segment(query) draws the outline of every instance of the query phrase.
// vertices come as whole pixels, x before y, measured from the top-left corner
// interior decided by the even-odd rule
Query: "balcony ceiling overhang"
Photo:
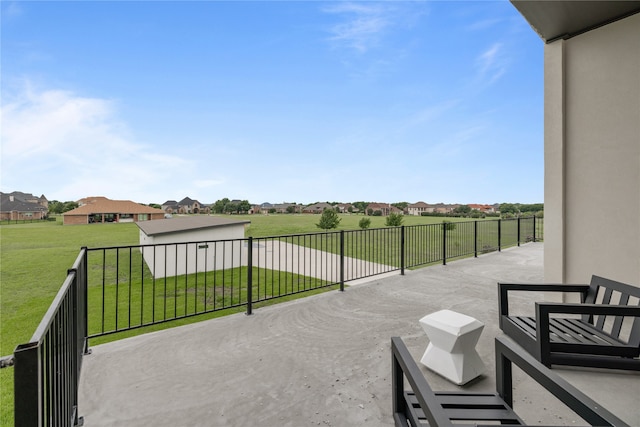
[[[510,0],[513,5],[524,17],[543,40],[547,43],[560,39],[567,39],[634,14],[640,12],[640,1],[629,0],[621,1],[614,0],[604,1],[560,0]]]

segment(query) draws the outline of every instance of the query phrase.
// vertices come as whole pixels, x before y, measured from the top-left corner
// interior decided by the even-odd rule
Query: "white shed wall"
[[[155,278],[160,278],[240,267],[247,265],[247,241],[234,239],[244,239],[244,224],[239,224],[220,227],[148,236],[140,230],[140,245],[160,245],[141,248],[144,260]]]

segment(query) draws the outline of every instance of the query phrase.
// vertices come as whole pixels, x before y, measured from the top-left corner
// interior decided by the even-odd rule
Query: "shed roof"
[[[251,223],[247,220],[237,220],[229,218],[209,216],[190,216],[188,217],[179,217],[175,218],[140,222],[137,223],[138,227],[148,236],[204,229]]]

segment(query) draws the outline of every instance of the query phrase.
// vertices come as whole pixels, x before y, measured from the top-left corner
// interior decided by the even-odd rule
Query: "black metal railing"
[[[256,303],[333,286],[343,289],[346,282],[409,268],[413,268],[462,257],[472,256],[539,239],[541,227],[533,225],[540,220],[533,217],[491,221],[475,221],[290,235],[269,237],[88,249],[89,339],[101,336],[211,312],[244,306],[250,315]]]
[[[15,426],[25,427],[36,426],[69,426],[82,425],[82,419],[77,412],[78,398],[78,387],[83,354],[87,350],[86,275],[86,250],[82,249],[79,255],[57,295],[29,342],[18,346],[13,354],[14,382],[14,418]]]
[[[67,277],[29,343],[19,345],[12,356],[0,358],[0,367],[14,367],[15,426],[36,426],[81,425],[83,421],[77,412],[78,385],[83,355],[88,353],[88,341],[92,338],[234,307],[246,307],[246,313],[251,314],[255,303],[334,286],[342,290],[347,282],[385,273],[412,268],[497,250],[525,242],[543,240],[542,219],[532,217],[509,220],[460,222],[242,239],[134,246],[82,249]]]

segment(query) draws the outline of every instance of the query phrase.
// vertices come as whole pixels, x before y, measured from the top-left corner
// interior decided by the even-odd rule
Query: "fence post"
[[[477,218],[474,222],[474,257],[478,258],[477,257],[478,255],[477,248],[477,237],[478,233],[477,232],[478,226],[478,222]]]
[[[80,315],[79,324],[83,330],[80,338],[83,342],[82,351],[84,355],[92,354],[89,348],[88,331],[88,249],[86,246],[81,248],[83,252],[82,267],[82,273],[80,277],[79,289],[82,293],[81,298],[82,305],[83,304]]]
[[[533,242],[536,242],[536,217],[534,214],[532,219],[533,221]]]
[[[520,216],[518,216],[517,221],[517,244],[518,248],[520,246],[521,234],[521,220]]]
[[[341,230],[340,233],[340,291],[344,293],[344,230]]]
[[[405,227],[403,224],[401,227],[401,235],[400,248],[401,252],[400,255],[401,271],[401,275],[405,275]]]
[[[501,249],[501,219],[502,218],[498,219],[498,250],[500,253]]]
[[[248,252],[247,257],[248,255],[247,262],[248,266],[247,277],[247,308],[246,315],[252,315],[252,262],[253,242],[253,238],[249,236],[248,241]]]
[[[39,371],[39,346],[37,342],[27,344],[19,345],[14,352],[14,425],[28,427],[42,425],[42,407],[39,398],[39,391],[42,386]]]
[[[443,221],[442,225],[443,233],[443,265],[446,265],[446,237],[447,225],[446,221]]]
[[[82,312],[83,308],[80,306],[79,301],[82,297],[79,293],[83,284],[81,283],[83,274],[82,269],[83,260],[82,259],[78,268],[73,268],[68,270],[68,274],[74,274],[74,278],[71,286],[72,314],[71,321],[72,319],[71,333],[72,337],[71,346],[71,383],[72,389],[70,397],[73,409],[73,426],[82,426],[84,423],[84,418],[79,416],[78,407],[78,388],[81,369],[84,346],[79,336],[84,335],[86,338],[86,334],[81,330],[82,326]]]

